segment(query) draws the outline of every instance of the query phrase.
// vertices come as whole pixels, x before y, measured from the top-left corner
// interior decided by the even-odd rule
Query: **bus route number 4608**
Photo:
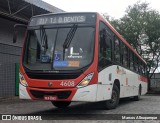
[[[61,86],[68,87],[66,86],[71,87],[75,86],[75,82],[73,81],[63,81],[60,83]]]

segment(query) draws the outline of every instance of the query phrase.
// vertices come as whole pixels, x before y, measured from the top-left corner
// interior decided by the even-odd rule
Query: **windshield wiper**
[[[64,59],[65,53],[65,49],[69,47],[72,40],[74,36],[77,29],[78,25],[74,24],[71,28],[67,35],[67,36],[63,45],[63,61]]]
[[[48,42],[46,32],[44,28],[42,27],[44,26],[40,26],[40,35],[41,41],[41,45],[44,49],[44,51],[45,53],[48,48]]]

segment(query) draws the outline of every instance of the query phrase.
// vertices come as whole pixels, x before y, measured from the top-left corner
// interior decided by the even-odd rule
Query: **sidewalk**
[[[160,91],[155,91],[151,90],[147,92],[147,95],[153,94],[154,95],[160,95]]]
[[[19,99],[19,96],[13,96],[11,97],[0,97],[0,103],[9,103],[7,102],[12,103],[10,102],[15,103],[20,103],[29,102],[33,102],[33,100],[29,100]]]
[[[4,101],[13,100],[19,100],[19,96],[13,96],[11,97],[0,97],[0,102]]]

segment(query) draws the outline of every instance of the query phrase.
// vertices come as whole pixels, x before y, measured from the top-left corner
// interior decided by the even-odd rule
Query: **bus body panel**
[[[140,75],[136,74],[133,72],[127,69],[117,65],[112,65],[104,69],[100,72],[99,71],[98,79],[98,83],[101,83],[102,88],[98,88],[97,93],[98,96],[97,97],[98,100],[107,100],[111,98],[112,91],[113,85],[115,81],[115,80],[119,80],[120,84],[120,98],[134,96],[138,95],[139,84],[140,86],[140,83],[142,88],[141,93],[143,95],[147,93],[147,84],[146,80],[143,80],[143,81],[139,79],[140,77]],[[104,95],[108,95],[108,97],[104,98]],[[104,86],[106,87],[103,87]]]
[[[96,101],[98,102],[99,101],[110,100],[111,99],[112,91],[112,85],[106,84],[98,84],[97,91],[97,97]]]
[[[67,99],[63,99],[53,100],[56,101],[79,101],[94,102],[96,101],[97,84],[90,85],[82,88],[76,89],[78,88],[66,89],[45,89],[31,88],[25,87],[20,84],[19,89],[20,87],[19,93],[20,91],[19,95],[20,99],[26,99],[39,100],[43,100],[45,99],[40,99],[33,97],[31,93],[30,92],[31,89],[32,91],[35,90],[40,92],[44,91],[42,92],[62,92],[66,90],[68,90],[72,91],[72,94]]]
[[[31,98],[26,88],[27,87],[22,86],[24,85],[19,84],[19,98],[22,99],[31,99]]]
[[[97,93],[97,84],[92,84],[94,85],[89,85],[85,87],[81,88],[78,88],[74,96],[73,97],[72,101],[80,101],[95,102],[96,101]]]
[[[140,81],[141,85],[142,85],[142,89],[141,94],[143,95],[147,93],[148,87],[148,81],[147,80],[145,81]]]

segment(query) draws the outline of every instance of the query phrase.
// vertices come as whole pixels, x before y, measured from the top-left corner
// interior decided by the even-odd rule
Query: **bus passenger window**
[[[121,53],[120,51],[121,57],[121,63],[124,67],[125,65],[125,55],[124,54],[125,50],[125,46],[121,41]]]
[[[105,41],[106,49],[106,59],[109,61],[111,61],[111,49],[112,51],[111,39],[108,37],[107,36]]]
[[[130,58],[129,56],[130,60],[130,69],[133,70],[134,70],[133,66],[134,68],[133,59],[133,54],[134,53],[130,52]]]
[[[147,75],[147,66],[148,65],[144,64],[144,74]]]
[[[128,50],[126,46],[124,48],[124,54],[123,54],[124,56],[124,60],[123,65],[126,67],[128,67]]]
[[[138,59],[139,58],[135,57],[135,64],[136,72],[140,73],[139,72],[139,68]]]
[[[116,62],[120,62],[120,43],[118,39],[115,39],[115,43],[113,44],[115,44],[114,48],[114,52],[115,56],[114,55],[115,61]]]
[[[141,65],[140,63],[140,70],[141,74],[145,75],[144,74],[144,70],[143,63],[144,62],[140,61]]]
[[[127,49],[127,63],[129,69],[130,67],[130,51],[128,47]]]
[[[101,70],[108,66],[112,64],[112,40],[113,42],[112,38],[112,34],[113,36],[112,32],[105,23],[101,22],[100,21],[99,34],[99,55],[98,66],[99,70]]]
[[[111,53],[112,49],[111,40],[106,29],[107,28],[104,28],[100,30],[99,37],[99,69],[105,68],[106,67],[111,64],[111,57],[112,51]]]
[[[106,48],[104,47],[105,39],[104,41],[103,31],[100,31],[99,42],[99,69],[104,68],[106,65],[106,59],[105,61],[106,53],[105,55]]]
[[[133,58],[132,56],[133,62],[133,66],[135,72],[136,70],[136,66],[137,62],[136,64],[136,58],[134,54],[133,53]]]

